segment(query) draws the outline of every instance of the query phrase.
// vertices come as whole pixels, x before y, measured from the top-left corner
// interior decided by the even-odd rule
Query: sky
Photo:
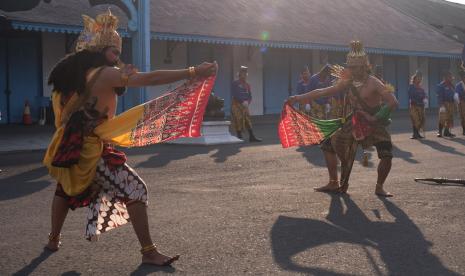
[[[455,3],[464,4],[465,6],[465,0],[446,0],[446,1]]]

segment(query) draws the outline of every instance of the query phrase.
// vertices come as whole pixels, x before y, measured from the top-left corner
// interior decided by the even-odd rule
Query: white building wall
[[[58,33],[54,33],[42,32],[42,59],[43,89],[44,97],[51,97],[52,87],[47,84],[48,77],[53,67],[59,60],[65,56],[65,34]]]
[[[253,99],[250,106],[250,111],[251,115],[263,115],[264,108],[263,105],[263,65],[262,54],[259,48],[251,47],[248,51],[248,47],[242,47],[238,46],[233,48],[233,57],[234,79],[236,79],[241,65],[248,67],[248,81],[251,87],[252,95]]]

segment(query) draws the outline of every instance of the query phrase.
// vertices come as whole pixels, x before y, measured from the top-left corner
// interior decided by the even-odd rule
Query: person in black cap
[[[239,139],[243,139],[242,132],[246,129],[249,133],[249,142],[259,142],[263,141],[255,136],[252,129],[252,125],[250,117],[249,106],[252,99],[251,91],[250,86],[247,82],[247,67],[241,66],[239,73],[239,79],[234,81],[233,81],[231,89],[232,97],[232,123],[233,127],[236,132]]]

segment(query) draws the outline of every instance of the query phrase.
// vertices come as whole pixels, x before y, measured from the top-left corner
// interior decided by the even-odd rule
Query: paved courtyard
[[[6,152],[0,153],[0,223],[0,275],[161,275],[168,274],[191,275],[277,275],[300,274],[327,275],[465,275],[465,200],[465,186],[430,185],[413,182],[414,177],[438,177],[465,178],[465,137],[461,135],[454,139],[437,139],[434,134],[435,116],[429,116],[427,139],[420,141],[410,140],[409,119],[402,113],[396,117],[392,126],[395,158],[386,186],[396,196],[384,201],[373,194],[376,177],[377,152],[372,152],[369,168],[363,168],[358,160],[353,169],[348,196],[340,196],[313,192],[312,187],[327,183],[327,174],[319,147],[282,149],[277,137],[276,117],[260,121],[256,126],[256,133],[264,139],[264,143],[204,147],[161,145],[127,150],[129,162],[147,182],[150,197],[149,210],[152,235],[161,250],[169,254],[181,253],[181,259],[171,268],[161,269],[140,264],[139,245],[130,225],[105,233],[98,243],[90,243],[84,239],[85,210],[81,209],[70,213],[63,229],[63,246],[57,253],[51,254],[43,251],[49,229],[50,206],[55,185],[41,164],[43,150]]]

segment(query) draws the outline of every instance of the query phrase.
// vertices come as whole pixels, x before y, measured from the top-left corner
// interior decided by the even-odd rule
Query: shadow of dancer
[[[301,146],[296,149],[296,151],[302,153],[302,155],[308,162],[316,167],[326,167],[326,163],[324,157],[324,155],[322,151],[319,147],[320,146]]]
[[[293,256],[320,246],[339,242],[361,246],[366,253],[369,264],[378,275],[384,274],[379,269],[368,249],[377,250],[383,263],[388,275],[460,275],[445,267],[436,256],[429,251],[431,243],[427,241],[419,229],[403,211],[388,200],[383,200],[387,212],[394,217],[395,222],[371,221],[347,195],[331,195],[331,202],[327,218],[330,223],[318,220],[280,216],[272,227],[271,234],[272,250],[275,260],[279,266],[286,270],[297,272],[324,275],[347,275],[346,273],[336,272],[326,269],[316,267],[306,266],[293,261]],[[343,258],[339,256],[333,256],[334,262]],[[383,210],[377,211],[379,218],[382,218]],[[343,202],[346,207],[345,213]]]
[[[418,164],[420,162],[415,159],[411,158],[413,157],[413,154],[411,152],[403,150],[393,144],[393,152],[394,158],[400,158],[407,162],[414,164]]]
[[[458,155],[461,156],[465,156],[462,152],[457,151],[454,147],[447,146],[431,140],[426,140],[424,139],[419,141],[421,143],[431,147],[431,148],[441,152],[445,152]]]
[[[25,275],[29,275],[43,262],[50,256],[54,253],[44,248],[40,255],[34,259],[27,265],[25,267],[14,273],[12,274],[16,276]]]
[[[44,179],[40,180],[43,177],[48,175],[47,169],[44,167],[40,167],[15,175],[0,179],[0,201],[14,199],[32,194],[40,191],[44,189],[53,183],[53,181]]]
[[[141,276],[150,275],[153,273],[158,272],[171,273],[169,274],[176,272],[176,270],[174,267],[170,266],[160,267],[162,266],[155,266],[146,264],[142,264],[138,266],[138,268],[131,273],[130,276]]]

